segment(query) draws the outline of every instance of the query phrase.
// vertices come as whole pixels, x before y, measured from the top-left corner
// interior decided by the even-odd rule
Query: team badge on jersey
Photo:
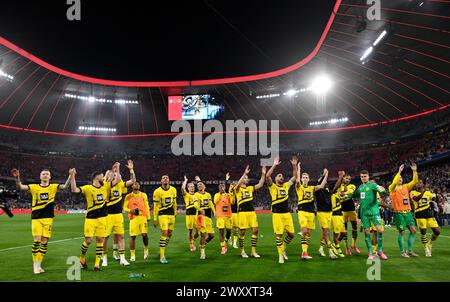
[[[50,199],[49,198],[49,194],[47,193],[41,193],[40,196],[40,198],[42,201]]]

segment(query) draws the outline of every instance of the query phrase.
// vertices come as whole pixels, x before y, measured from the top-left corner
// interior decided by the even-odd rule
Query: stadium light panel
[[[140,103],[136,100],[132,100],[118,99],[117,100],[101,98],[97,98],[94,96],[84,96],[67,93],[64,96],[67,98],[77,99],[86,101],[90,102],[107,103],[126,104],[138,104]]]
[[[78,130],[85,131],[89,131],[106,132],[115,132],[118,130],[115,128],[102,127],[90,126],[80,126],[79,125]]]
[[[373,50],[373,46],[371,46],[364,52],[365,53],[361,56],[360,61],[365,62],[366,58],[371,54]]]
[[[314,121],[309,123],[310,126],[317,126],[331,124],[344,123],[348,121],[348,119],[347,117],[343,117],[341,118],[334,118],[327,120],[318,121]]]
[[[387,31],[386,30],[382,30],[384,31],[379,35],[375,41],[374,40],[373,46],[377,46],[380,41],[387,35]]]
[[[290,89],[284,93],[283,94],[283,95],[288,96],[292,96],[296,95],[299,91],[295,89]]]
[[[326,75],[320,75],[313,80],[311,85],[309,89],[316,93],[317,94],[326,94],[332,86],[333,84],[330,78]]]
[[[0,68],[0,76],[4,77],[5,78],[10,81],[12,81],[14,78],[15,77],[6,73],[2,70]]]

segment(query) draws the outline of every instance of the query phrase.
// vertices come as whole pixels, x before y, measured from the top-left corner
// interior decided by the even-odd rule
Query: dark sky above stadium
[[[317,42],[330,16],[335,0],[298,1],[214,0],[164,1],[109,1],[105,0],[81,1],[81,21],[67,21],[66,12],[69,7],[65,0],[3,1],[0,11],[0,35],[43,60],[67,70],[89,76],[115,80],[191,80],[255,74],[275,70],[292,64],[308,55]]]

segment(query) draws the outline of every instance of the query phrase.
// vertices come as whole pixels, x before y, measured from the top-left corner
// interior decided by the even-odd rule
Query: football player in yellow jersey
[[[296,181],[296,189],[298,200],[298,220],[300,225],[301,231],[301,239],[302,253],[301,258],[305,260],[313,259],[308,253],[308,248],[310,244],[312,230],[316,229],[315,228],[315,216],[314,193],[316,191],[325,188],[326,178],[323,178],[321,183],[315,186],[310,186],[309,183],[310,179],[308,173],[301,173],[301,164],[302,163],[298,162],[297,167],[297,175],[302,175]]]
[[[250,228],[252,229],[251,245],[252,245],[251,256],[256,258],[260,258],[260,255],[256,251],[258,235],[258,225],[257,216],[254,208],[253,201],[254,197],[253,196],[254,191],[262,188],[264,184],[266,175],[266,167],[262,167],[261,171],[262,173],[259,182],[254,186],[249,186],[249,180],[248,175],[250,171],[248,164],[245,170],[234,189],[236,194],[236,198],[238,205],[238,218],[240,231],[239,244],[241,251],[241,258],[248,258],[244,248],[244,243],[246,230]]]
[[[127,160],[127,167],[130,173],[130,179],[124,182],[120,173],[120,163],[116,162],[113,166],[111,172],[111,178],[109,197],[107,203],[108,212],[107,221],[107,235],[104,242],[102,262],[102,266],[107,266],[108,238],[112,232],[114,235],[114,241],[113,248],[116,253],[118,248],[119,255],[118,260],[120,260],[120,265],[126,266],[130,265],[125,258],[124,234],[123,203],[122,198],[123,192],[127,193],[127,188],[133,185],[136,180],[133,162],[132,160]],[[135,258],[135,251],[131,250],[131,259]],[[148,249],[146,255],[145,260],[148,256]],[[113,181],[117,176],[117,182]],[[106,178],[108,182],[108,177],[106,177]]]
[[[198,236],[198,229],[195,230],[195,234],[192,233],[194,228],[196,225],[197,214],[197,210],[195,206],[195,186],[193,182],[188,183],[188,178],[184,175],[184,180],[181,187],[181,192],[185,203],[186,209],[186,217],[185,215],[186,223],[186,227],[188,231],[188,236],[190,251],[193,252],[196,250],[195,240]]]
[[[201,235],[200,246],[200,259],[206,259],[205,248],[207,243],[211,241],[214,237],[214,233],[212,216],[215,212],[215,208],[212,199],[211,194],[205,191],[206,187],[199,177],[196,177],[197,183],[197,192],[195,193],[196,205],[200,217],[201,225],[198,225],[199,230]]]
[[[238,243],[239,233],[238,212],[238,208],[236,198],[236,194],[234,189],[237,184],[237,181],[232,181],[229,187],[228,192],[229,193],[232,206],[232,216],[233,236],[233,248],[237,249],[238,248],[237,241]]]
[[[85,238],[81,246],[80,264],[83,269],[87,269],[86,259],[85,256],[94,236],[96,237],[96,254],[94,267],[94,271],[99,271],[101,258],[102,259],[104,238],[106,237],[107,217],[107,202],[110,187],[104,182],[104,177],[102,172],[94,172],[91,177],[92,184],[81,186],[83,187],[78,187],[76,183],[76,168],[69,169],[71,188],[72,193],[83,194],[86,200],[87,205],[85,222],[84,225],[84,236]]]
[[[340,200],[344,222],[346,232],[343,240],[345,245],[346,251],[347,256],[351,256],[352,254],[348,244],[347,223],[350,222],[352,227],[352,234],[351,247],[356,254],[360,254],[360,250],[358,248],[356,244],[358,235],[357,218],[355,204],[352,198],[340,197],[342,192],[345,195],[350,195],[354,193],[356,189],[355,185],[350,183],[351,181],[351,176],[347,174],[344,177],[342,183],[337,192]]]
[[[230,194],[226,192],[226,182],[229,178],[229,173],[226,174],[226,179],[224,183],[219,183],[219,192],[214,195],[214,199],[216,222],[217,227],[219,230],[219,236],[221,247],[221,254],[226,254],[228,250],[227,244],[231,236],[232,222],[232,207]]]
[[[35,274],[39,274],[44,272],[41,265],[47,251],[48,242],[51,237],[54,217],[54,204],[56,192],[63,190],[69,187],[70,176],[63,185],[59,184],[50,184],[51,174],[49,170],[45,169],[40,172],[40,184],[33,184],[25,185],[21,183],[20,177],[20,173],[18,169],[14,169],[10,172],[15,179],[17,188],[20,190],[29,192],[32,196],[31,210],[33,243],[32,248],[33,272]]]
[[[332,208],[332,214],[331,221],[332,219],[333,240],[333,244],[332,246],[336,253],[340,257],[345,257],[340,247],[341,240],[345,237],[346,233],[340,198],[338,191],[343,181],[345,175],[345,171],[338,171],[338,179],[334,187],[331,198]]]
[[[286,182],[284,181],[284,177],[282,173],[278,173],[275,177],[275,184],[272,180],[271,176],[277,166],[281,164],[280,158],[275,158],[273,165],[268,171],[266,175],[266,181],[268,186],[272,201],[271,207],[272,211],[272,217],[273,227],[276,238],[276,245],[279,257],[279,263],[283,264],[288,258],[286,254],[286,247],[291,242],[295,235],[294,226],[289,205],[289,190],[296,180],[298,158],[294,157],[290,160],[293,170],[293,176]],[[283,243],[283,235],[286,231],[286,235]]]
[[[144,247],[144,260],[148,259],[148,245],[149,241],[148,236],[148,223],[151,217],[150,212],[147,194],[140,191],[140,186],[139,182],[134,182],[132,186],[133,191],[125,196],[123,205],[124,211],[128,214],[130,221],[129,227],[130,243],[130,250],[134,252],[132,256],[134,259],[130,258],[130,261],[135,261],[135,245],[135,241],[137,236],[142,236]]]
[[[168,262],[165,256],[165,251],[171,237],[173,233],[175,222],[175,217],[177,213],[177,192],[176,188],[170,185],[170,180],[168,175],[163,175],[161,179],[161,186],[156,189],[153,194],[154,212],[154,227],[156,228],[159,224],[161,229],[160,246],[160,264],[167,264]]]
[[[414,212],[418,227],[419,227],[421,235],[421,240],[425,253],[426,258],[432,256],[432,245],[436,240],[440,234],[440,229],[436,220],[433,214],[433,210],[430,204],[432,200],[436,200],[436,194],[431,193],[429,189],[429,185],[424,183],[420,180],[416,186],[416,189],[410,192],[410,197],[413,202],[414,206]],[[433,234],[429,240],[426,232],[428,227],[432,230]]]

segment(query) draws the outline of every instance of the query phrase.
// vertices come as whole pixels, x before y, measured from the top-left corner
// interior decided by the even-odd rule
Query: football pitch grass
[[[121,282],[125,281],[162,282],[175,281],[179,282],[190,281],[216,282],[243,281],[285,282],[290,281],[368,281],[366,274],[370,265],[366,264],[367,254],[362,233],[358,234],[358,245],[362,254],[335,260],[320,257],[317,250],[320,242],[320,229],[315,229],[311,241],[310,253],[313,259],[307,262],[300,260],[300,239],[297,235],[286,251],[290,259],[283,265],[278,264],[278,259],[270,214],[258,214],[260,229],[258,241],[258,251],[260,259],[251,258],[245,259],[240,258],[238,250],[229,247],[228,254],[221,255],[217,229],[216,236],[206,247],[207,260],[199,260],[199,250],[190,253],[187,242],[184,215],[177,215],[175,230],[166,252],[169,263],[165,265],[159,264],[159,230],[149,226],[150,248],[150,258],[143,261],[143,246],[141,237],[137,238],[136,254],[137,260],[127,267],[122,267],[112,257],[112,240],[110,240],[109,266],[96,273],[92,270],[94,261],[95,243],[90,246],[87,258],[89,269],[81,272],[81,281],[90,282],[106,281]],[[38,275],[32,275],[31,246],[31,224],[29,215],[17,215],[11,220],[4,215],[0,216],[0,281],[67,281],[67,271],[71,265],[66,263],[69,256],[79,256],[80,246],[82,242],[84,215],[80,214],[56,215],[51,241],[48,246],[48,252],[43,264],[46,273]],[[450,281],[448,271],[450,267],[450,231],[448,227],[442,229],[442,235],[433,246],[433,258],[425,258],[420,241],[420,237],[416,235],[415,250],[421,257],[406,259],[399,256],[396,228],[386,228],[384,239],[384,250],[390,260],[381,262],[381,281]],[[125,217],[125,234],[126,256],[129,260],[128,219]],[[145,278],[128,278],[131,273],[145,273]],[[246,252],[250,253],[250,237],[249,233],[246,237]],[[293,214],[296,231],[299,231],[296,214]]]

